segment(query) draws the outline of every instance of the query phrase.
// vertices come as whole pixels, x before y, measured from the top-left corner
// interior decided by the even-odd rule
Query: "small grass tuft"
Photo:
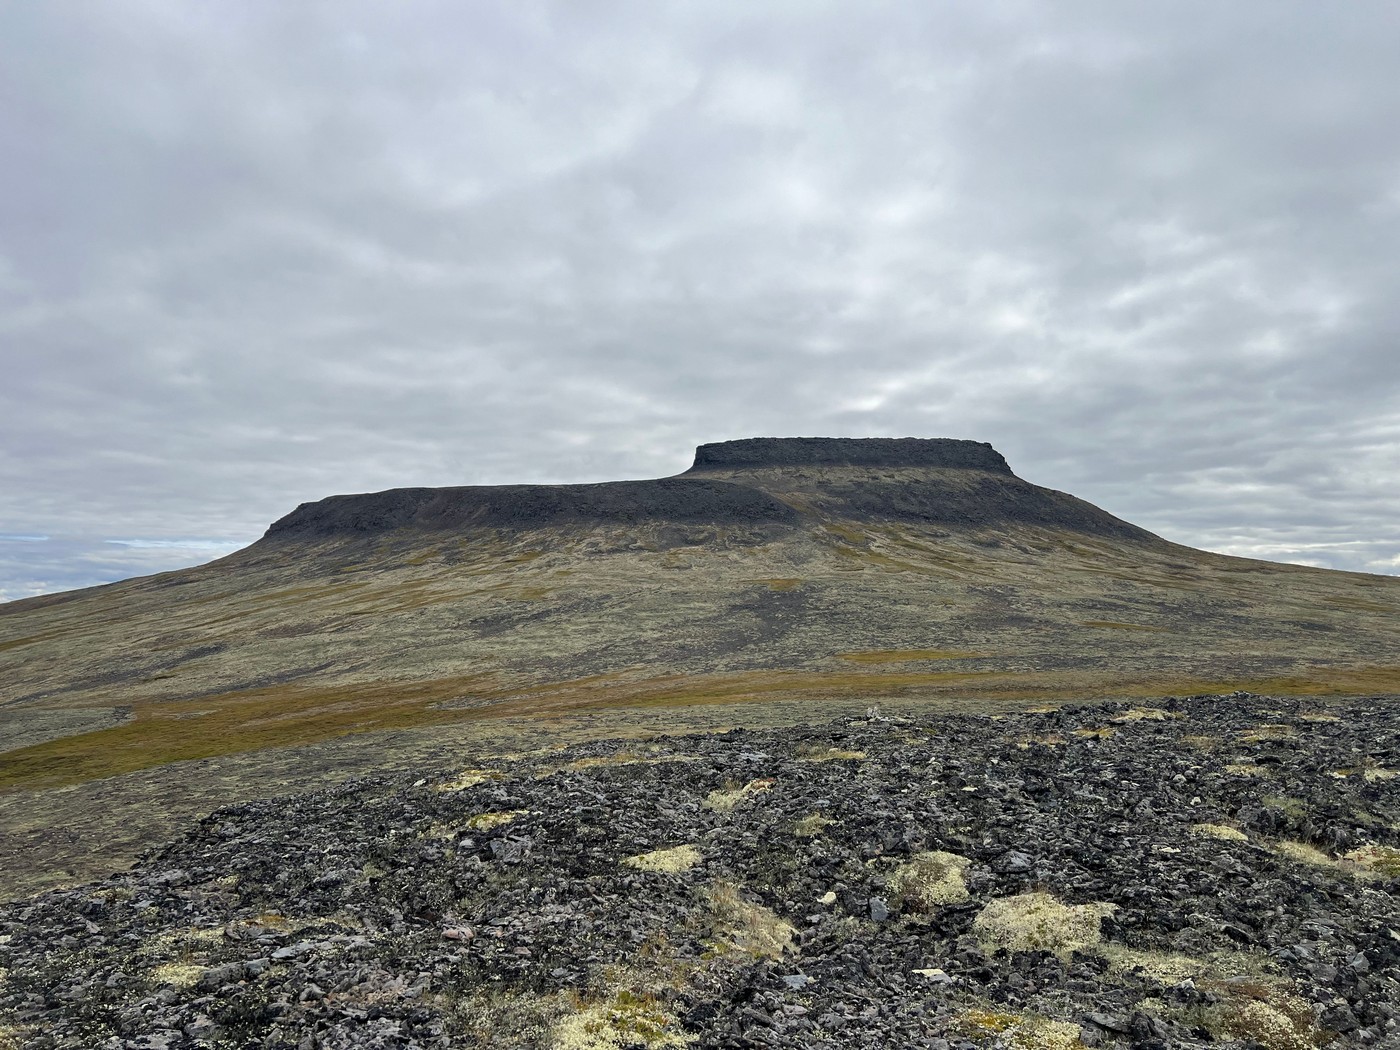
[[[710,919],[714,950],[719,954],[744,954],[758,958],[778,960],[791,949],[797,930],[765,906],[744,899],[737,886],[730,882],[721,880],[711,884],[705,891],[705,901]]]
[[[196,984],[205,971],[206,967],[186,962],[171,962],[157,966],[150,971],[151,979],[156,983],[177,988],[188,988]]]
[[[834,747],[824,747],[809,745],[798,749],[797,758],[802,761],[811,762],[820,762],[844,760],[864,760],[867,756],[866,752],[858,750],[847,750]]]

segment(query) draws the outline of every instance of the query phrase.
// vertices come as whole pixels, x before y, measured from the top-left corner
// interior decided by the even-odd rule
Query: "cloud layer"
[[[1394,4],[1044,3],[351,3],[200,5],[137,0],[103,5],[8,5],[0,23],[0,517],[0,542],[0,600],[191,563],[239,546],[304,499],[391,486],[597,480],[676,473],[699,441],[761,435],[925,435],[991,440],[1024,478],[1072,492],[1174,540],[1229,552],[1379,572],[1400,572],[1400,297],[1392,288],[1400,234],[1400,80],[1392,74],[1400,11]]]

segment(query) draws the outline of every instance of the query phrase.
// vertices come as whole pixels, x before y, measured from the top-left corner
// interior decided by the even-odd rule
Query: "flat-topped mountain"
[[[395,489],[379,493],[336,496],[303,505],[268,528],[267,540],[362,536],[406,529],[439,532],[497,529],[515,532],[539,528],[654,523],[727,526],[776,526],[793,530],[830,518],[970,526],[1001,524],[1031,525],[1145,541],[1156,538],[1076,498],[1021,481],[990,444],[951,439],[764,438],[700,445],[692,468],[676,478],[575,485],[517,485]],[[754,533],[753,540],[770,538],[770,530]]]
[[[562,738],[824,719],[872,705],[989,711],[1056,700],[1250,691],[1291,694],[1400,692],[1400,579],[1231,558],[1173,544],[1080,499],[1021,480],[990,445],[961,440],[794,438],[737,440],[699,447],[693,468],[674,478],[586,485],[421,488],[332,497],[298,506],[247,549],[198,568],[0,605],[0,836],[9,871],[82,869],[85,820],[99,812],[112,856],[148,840],[154,812],[167,822],[207,804],[286,790],[338,771],[402,767],[484,739],[553,744]],[[59,824],[75,829],[71,847],[51,831]]]

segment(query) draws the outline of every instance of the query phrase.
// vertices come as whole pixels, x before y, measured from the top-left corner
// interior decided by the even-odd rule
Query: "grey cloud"
[[[675,473],[698,441],[759,434],[925,434],[992,440],[1024,477],[1076,493],[1176,540],[1247,553],[1395,573],[1400,375],[1392,270],[1400,211],[1400,93],[1389,50],[1400,20],[1391,4],[1132,5],[1106,2],[918,5],[318,4],[35,6],[0,13],[0,146],[11,161],[0,174],[0,532],[61,535],[71,547],[8,546],[0,587],[67,586],[199,559],[199,549],[112,548],[109,538],[249,540],[302,499],[396,485],[586,480]]]

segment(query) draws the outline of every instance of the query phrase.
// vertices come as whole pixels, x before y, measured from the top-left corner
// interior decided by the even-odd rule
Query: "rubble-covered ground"
[[[887,719],[569,748],[448,768],[220,810],[121,877],[0,906],[0,1047],[554,1047],[562,1049],[745,1047],[1400,1047],[1400,712],[1389,700],[1297,701],[1238,694],[987,718]]]

